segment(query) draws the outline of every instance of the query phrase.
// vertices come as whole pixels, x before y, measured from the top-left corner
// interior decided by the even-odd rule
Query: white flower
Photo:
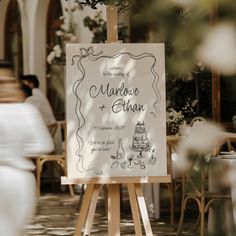
[[[76,9],[78,5],[78,3],[74,2],[72,2],[71,5],[71,9]]]
[[[61,29],[65,30],[65,24],[61,24]]]
[[[65,15],[60,17],[59,19],[63,22],[60,26],[60,28],[55,31],[56,37],[56,38],[52,46],[50,46],[51,50],[52,50],[49,54],[47,58],[48,63],[52,64],[65,64],[65,44],[68,42],[76,42],[77,38],[75,33],[76,25],[73,14],[70,12],[64,11]]]
[[[64,18],[64,23],[63,28],[65,31],[69,31],[71,26],[70,24],[71,22],[69,17],[68,16]]]
[[[213,123],[205,121],[199,121],[194,123],[193,127],[189,128],[188,136],[185,141],[186,147],[191,148],[197,151],[205,153],[211,152],[213,149],[219,142],[222,138],[222,130],[220,127]]]
[[[65,39],[71,42],[76,42],[77,38],[75,35],[76,34],[70,33],[68,33],[65,35]]]
[[[56,35],[60,37],[64,35],[64,32],[60,30],[57,30],[56,33]]]
[[[59,44],[56,44],[53,48],[54,53],[55,51],[55,57],[60,58],[62,53],[62,50]]]
[[[214,27],[211,31],[209,31],[203,43],[198,50],[197,55],[202,62],[209,66],[213,66],[221,72],[222,74],[229,75],[236,73],[236,31],[233,25],[228,23],[222,23]]]
[[[196,65],[197,65],[197,67],[201,70],[199,71],[203,71],[205,69],[205,65],[203,63],[199,61]]]
[[[77,37],[73,34],[71,34],[70,39],[71,42],[76,42],[77,41]]]
[[[216,147],[221,144],[223,139],[223,135],[222,128],[220,127],[216,124],[212,122],[204,121],[200,121],[195,123],[194,122],[194,126],[189,128],[188,129],[186,133],[187,135],[186,137],[181,139],[178,145],[177,150],[177,154],[181,157],[178,163],[175,163],[178,165],[178,169],[182,170],[183,171],[187,169],[191,164],[189,161],[188,156],[190,151],[195,151],[204,155],[205,155],[212,152]]]
[[[181,111],[178,112],[172,108],[168,109],[167,113],[167,117],[166,121],[167,125],[167,130],[170,134],[174,134],[178,132],[179,130],[179,126],[183,123],[184,119],[184,117]]]
[[[184,77],[183,75],[182,79],[184,81],[189,81],[193,80],[193,76],[192,72],[187,73]]]
[[[53,50],[52,53],[51,51],[47,57],[47,61],[50,65],[55,58],[56,56],[56,54]]]
[[[195,0],[172,0],[172,2],[176,3],[176,4],[184,6],[187,5],[193,4]]]

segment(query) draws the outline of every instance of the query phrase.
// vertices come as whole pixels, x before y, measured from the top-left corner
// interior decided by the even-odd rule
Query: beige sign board
[[[167,176],[166,143],[165,65],[164,44],[115,44],[67,44],[66,49],[66,107],[67,129],[67,165],[69,178],[76,178],[125,177]]]

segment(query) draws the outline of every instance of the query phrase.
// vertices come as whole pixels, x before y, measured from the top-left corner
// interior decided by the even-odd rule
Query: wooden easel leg
[[[101,185],[95,184],[93,193],[90,204],[89,210],[87,216],[87,218],[84,231],[84,235],[90,235],[91,230],[94,217],[97,203],[98,198],[99,194],[100,188]]]
[[[106,214],[108,214],[108,189],[107,184],[104,184],[103,187],[104,196],[104,200],[105,210]]]
[[[109,184],[108,187],[108,236],[120,236],[120,195],[119,190],[120,192],[119,184]]]
[[[170,225],[173,226],[174,226],[174,202],[175,196],[174,198],[175,194],[174,196],[175,192],[173,191],[175,191],[174,187],[174,183],[170,183]]]
[[[140,222],[140,215],[137,200],[136,195],[135,188],[134,184],[127,184],[129,196],[129,199],[132,212],[133,220],[134,221],[135,233],[138,236],[142,236],[142,230]]]
[[[146,235],[150,236],[154,236],[153,235],[150,222],[144,198],[142,188],[140,183],[136,183],[135,186],[136,194],[140,211],[143,222],[144,227],[146,234]]]
[[[73,187],[72,185],[68,185],[69,191],[71,196],[74,197],[75,196],[74,192]]]
[[[89,208],[93,193],[94,188],[94,184],[89,184],[87,187],[86,191],[84,195],[81,207],[79,218],[76,225],[75,232],[74,236],[80,236],[86,219]]]
[[[39,156],[36,160],[36,189],[37,187],[36,191],[37,197],[40,197],[41,193],[41,188],[40,190],[41,184],[41,177],[40,179],[41,175],[40,177],[41,169],[40,164],[40,160]]]

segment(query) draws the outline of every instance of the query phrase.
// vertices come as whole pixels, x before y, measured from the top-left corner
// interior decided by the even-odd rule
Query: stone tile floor
[[[60,193],[51,194],[45,193],[38,199],[37,207],[35,215],[28,226],[25,227],[25,232],[27,236],[55,236],[57,235],[72,236],[74,232],[75,228],[75,223],[79,215],[79,194],[72,198],[68,193]],[[161,211],[161,216],[159,220],[154,219],[150,219],[151,224],[154,235],[166,236],[171,235],[176,235],[177,223],[176,223],[175,227],[171,227],[169,223],[169,218],[168,211]],[[101,196],[98,201],[97,207],[92,229],[92,235],[107,235],[107,219],[104,208],[104,201]],[[127,236],[135,235],[134,231],[134,227],[131,215],[129,206],[129,202],[125,200],[122,204],[123,204],[121,211],[121,235]],[[194,221],[192,216],[186,218],[185,224],[184,228],[189,228],[193,225]],[[195,235],[199,235],[199,232],[183,232],[182,235],[190,236]],[[176,218],[177,220],[178,214]]]

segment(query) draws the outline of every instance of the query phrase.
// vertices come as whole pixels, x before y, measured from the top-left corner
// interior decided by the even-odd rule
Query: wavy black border
[[[149,57],[153,58],[153,63],[151,66],[151,71],[154,76],[154,80],[152,84],[152,87],[156,95],[155,101],[153,105],[154,111],[151,112],[154,118],[158,117],[160,115],[160,111],[157,105],[161,100],[161,96],[157,84],[158,86],[159,77],[155,70],[157,60],[155,56],[150,53],[142,53],[138,55],[135,55],[129,52],[119,52],[111,56],[102,55],[104,54],[101,50],[99,53],[95,54],[92,46],[91,46],[87,48],[80,48],[79,54],[73,55],[71,59],[71,66],[75,65],[77,59],[77,64],[78,69],[81,73],[81,78],[75,81],[73,85],[73,93],[76,99],[75,110],[75,114],[78,120],[78,127],[76,133],[76,137],[78,144],[78,149],[75,154],[78,156],[77,169],[80,173],[84,173],[89,171],[93,171],[97,175],[102,175],[104,171],[99,170],[95,167],[89,168],[85,168],[84,163],[84,156],[80,154],[84,146],[84,142],[82,138],[79,134],[79,130],[85,125],[85,119],[81,111],[81,107],[82,103],[80,98],[78,94],[79,94],[79,87],[85,78],[86,73],[82,61],[85,57],[92,61],[96,61],[101,58],[105,58],[114,59],[122,55],[128,55],[131,59],[139,60],[144,58]]]

